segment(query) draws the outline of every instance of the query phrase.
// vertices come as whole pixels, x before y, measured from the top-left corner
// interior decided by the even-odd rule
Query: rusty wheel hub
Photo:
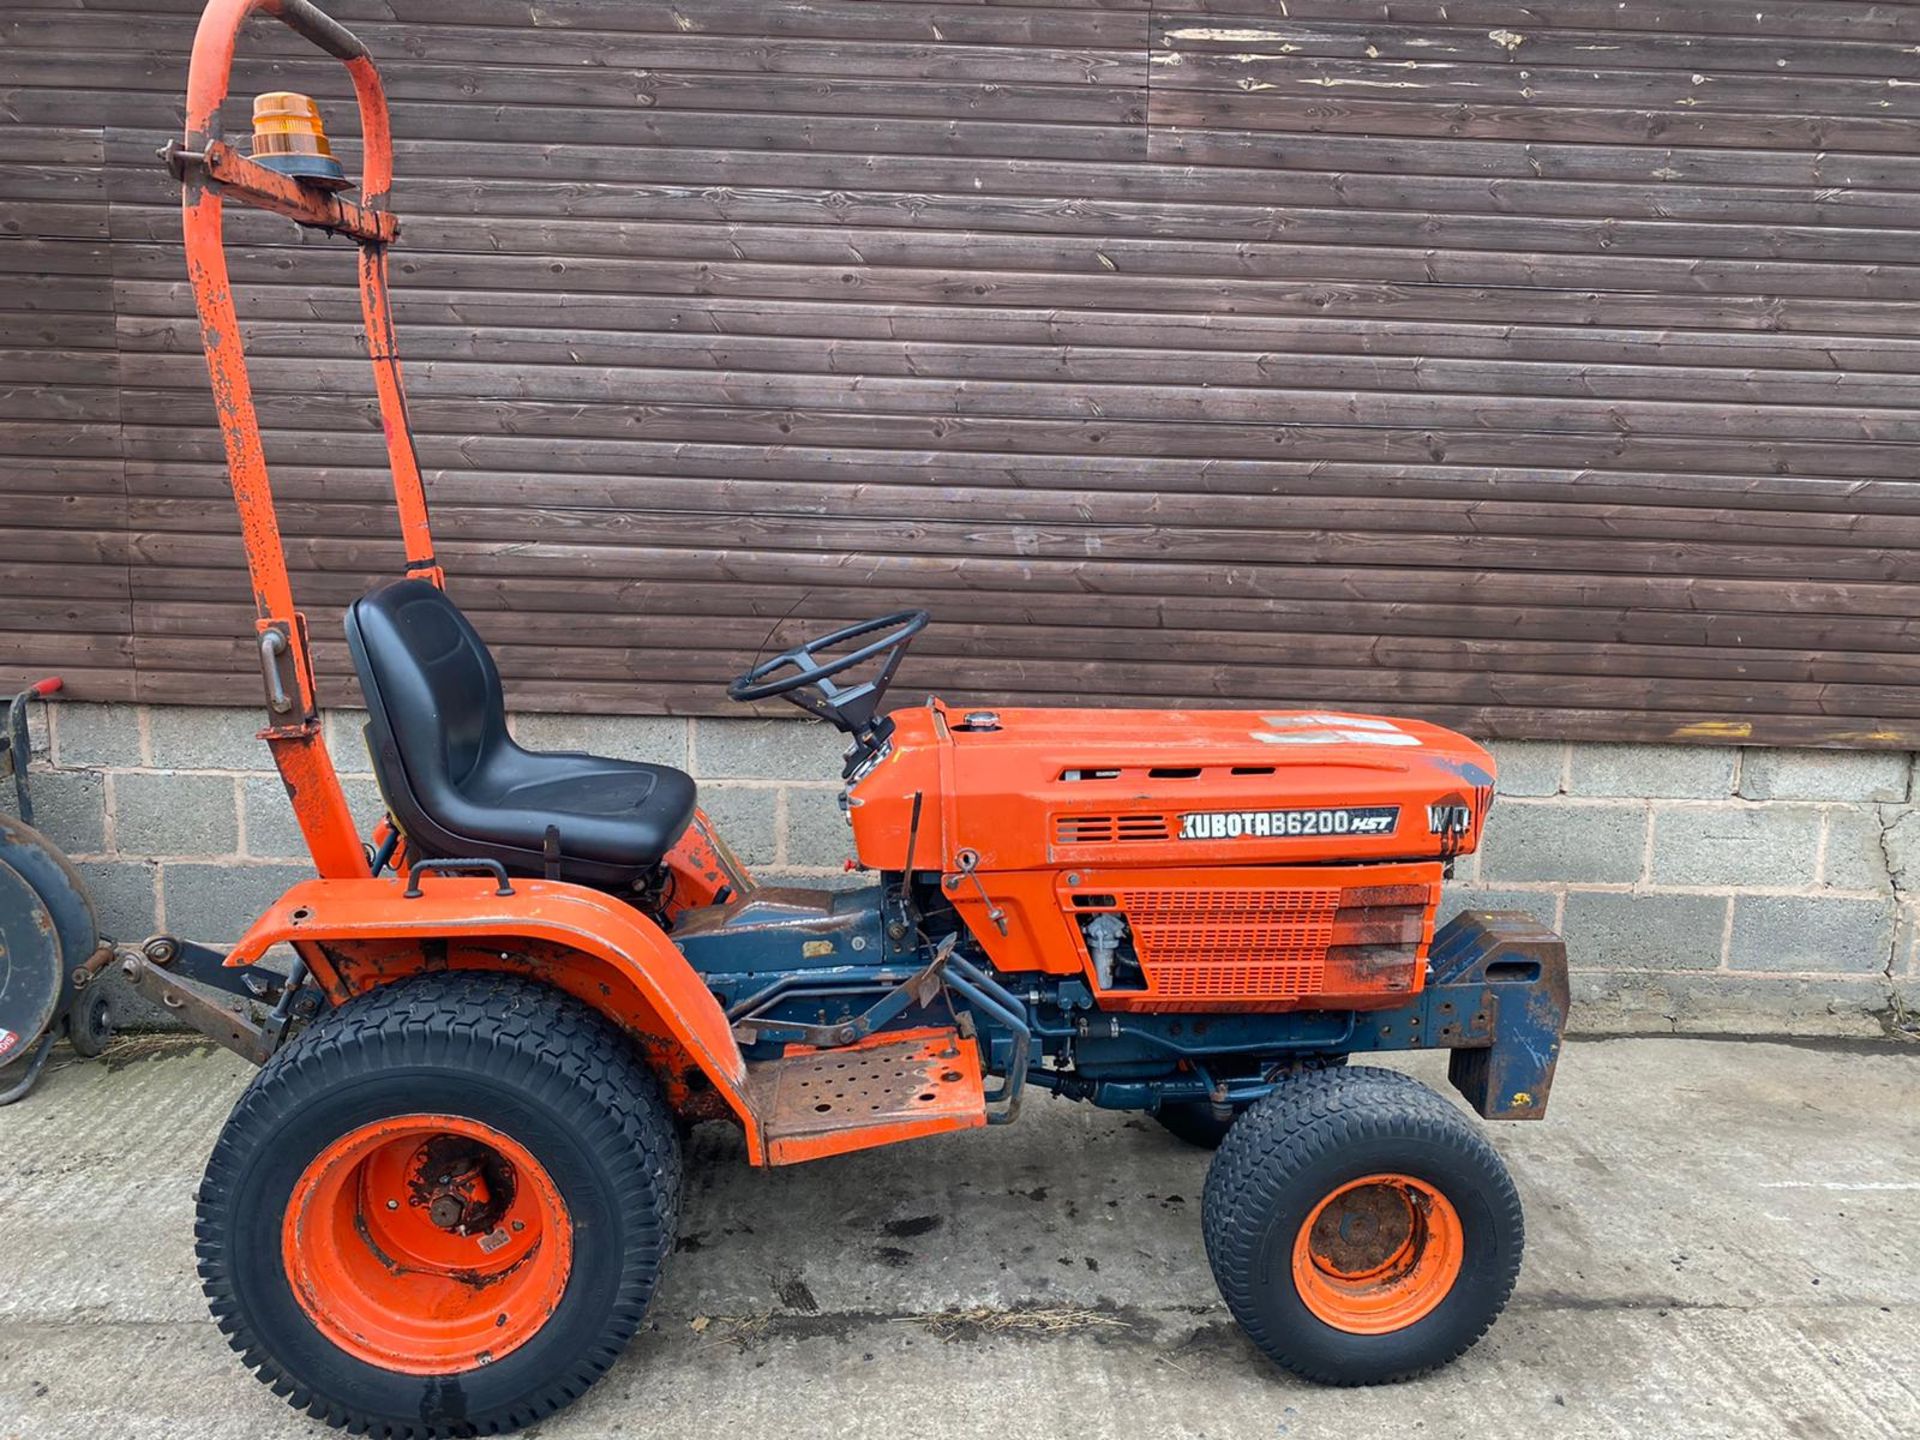
[[[431,1223],[439,1229],[461,1235],[488,1235],[498,1227],[501,1218],[512,1208],[516,1187],[512,1164],[491,1147],[461,1136],[439,1135],[425,1142],[414,1155],[408,1174],[409,1204],[424,1209]]]

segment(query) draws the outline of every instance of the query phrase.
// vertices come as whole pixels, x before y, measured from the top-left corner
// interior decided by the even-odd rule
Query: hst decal
[[[1391,834],[1398,825],[1399,806],[1369,806],[1259,811],[1189,813],[1182,816],[1181,840],[1227,840],[1245,838],[1287,838],[1313,836],[1358,836]]]

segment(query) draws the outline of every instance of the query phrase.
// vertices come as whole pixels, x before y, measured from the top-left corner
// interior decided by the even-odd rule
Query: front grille
[[[1337,887],[1277,889],[1161,889],[1124,891],[1115,896],[1133,931],[1135,945],[1151,989],[1170,998],[1249,996],[1285,1000],[1315,993],[1320,986],[1343,891]]]
[[[1381,1005],[1418,990],[1439,889],[1439,865],[1422,865],[1363,877],[1375,883],[1326,884],[1326,871],[1292,870],[1285,878],[1309,883],[1170,886],[1146,883],[1142,872],[1086,876],[1062,898],[1082,927],[1097,912],[1118,912],[1125,920],[1137,976],[1103,992],[1103,1003],[1120,1009],[1189,1011],[1282,1009],[1315,1004]]]

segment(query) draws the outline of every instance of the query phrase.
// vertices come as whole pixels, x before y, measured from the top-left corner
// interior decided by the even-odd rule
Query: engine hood
[[[1264,864],[1428,858],[1474,849],[1494,787],[1495,763],[1483,748],[1451,731],[1423,722],[1320,710],[1190,711],[1016,709],[965,713],[934,703],[923,709],[898,712],[891,751],[853,786],[851,812],[862,860],[877,869],[904,865],[912,796],[923,796],[915,868],[963,868],[969,856],[979,870],[1032,869],[1069,864]]]

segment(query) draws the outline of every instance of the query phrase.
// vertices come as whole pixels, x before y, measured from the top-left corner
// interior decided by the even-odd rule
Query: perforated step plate
[[[882,1034],[855,1046],[826,1050],[791,1050],[780,1059],[751,1065],[749,1090],[766,1145],[768,1164],[787,1164],[935,1134],[983,1126],[987,1120],[977,1045],[946,1028]]]

